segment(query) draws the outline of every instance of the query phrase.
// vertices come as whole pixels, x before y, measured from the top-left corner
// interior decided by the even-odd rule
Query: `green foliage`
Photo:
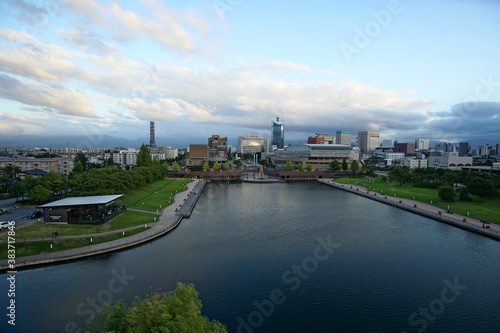
[[[202,168],[204,171],[210,170],[208,169],[210,168],[208,162],[204,162]]]
[[[306,171],[310,172],[310,170],[311,172],[313,168],[312,164],[308,164],[310,163],[306,164]]]
[[[300,164],[296,166],[296,169],[299,171],[303,171],[304,169],[302,165],[303,164]]]
[[[285,165],[285,170],[287,171],[291,171],[293,167],[293,165],[292,161],[287,161]]]
[[[342,170],[343,171],[347,171],[348,169],[348,164],[346,160],[347,159],[343,159],[341,166]]]
[[[213,170],[215,171],[219,171],[221,167],[219,162],[215,162],[213,166]]]
[[[358,161],[354,160],[351,164],[351,170],[353,174],[354,178],[356,175],[359,171],[360,167]]]
[[[491,196],[495,193],[495,189],[493,183],[490,179],[486,179],[487,177],[478,176],[474,175],[468,179],[466,185],[467,189],[471,194],[479,196],[481,198]]]
[[[231,164],[230,166],[229,162],[225,162],[222,167],[224,171],[229,171],[231,168]]]
[[[466,187],[461,187],[458,192],[459,199],[462,201],[472,201],[472,199],[469,195],[469,192]]]
[[[180,170],[180,166],[178,162],[176,161],[172,164],[172,168],[173,172],[178,172]]]
[[[142,144],[140,148],[139,153],[137,157],[136,167],[148,167],[152,165],[152,160],[149,151],[148,147],[144,144]]]
[[[106,305],[99,310],[92,318],[86,330],[87,333],[102,332],[129,333],[156,332],[184,332],[189,333],[193,332],[202,333],[208,332],[219,333],[227,332],[226,327],[216,320],[211,321],[206,317],[201,314],[202,304],[198,293],[193,284],[186,285],[178,282],[176,289],[167,293],[163,292],[154,292],[147,298],[142,300],[137,297],[131,306],[127,308],[121,300],[113,305]]]
[[[338,160],[333,160],[330,164],[330,170],[334,172],[339,171],[341,170],[341,166]]]
[[[76,168],[77,163],[81,163],[83,167],[83,170],[81,171],[87,170],[87,167],[88,159],[83,152],[78,152],[76,155],[74,160],[75,166]]]
[[[106,158],[105,164],[104,162],[105,167],[113,167],[114,165],[114,161],[112,156],[110,156],[107,160]]]
[[[41,185],[37,185],[32,189],[28,192],[28,197],[31,201],[38,202],[42,202],[49,199],[51,197],[50,192],[49,190]]]
[[[453,198],[455,195],[453,187],[449,186],[442,186],[444,187],[440,187],[438,193],[439,198],[444,202],[454,202],[454,200]]]
[[[400,183],[400,187],[403,183],[410,181],[412,177],[411,176],[407,167],[396,166],[391,169],[388,173],[389,178],[392,180]]]
[[[73,170],[74,173],[81,173],[85,171],[85,169],[83,163],[80,161],[76,162],[75,162]]]

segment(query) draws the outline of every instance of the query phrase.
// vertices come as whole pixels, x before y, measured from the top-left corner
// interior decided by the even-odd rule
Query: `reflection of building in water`
[[[238,151],[244,154],[248,153],[252,154],[260,152],[268,152],[268,138],[255,136],[240,136],[238,139]]]

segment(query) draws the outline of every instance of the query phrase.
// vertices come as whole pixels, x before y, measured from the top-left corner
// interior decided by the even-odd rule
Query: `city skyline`
[[[500,73],[496,57],[500,50],[494,34],[499,28],[500,3],[492,1],[376,1],[352,4],[341,2],[318,1],[313,4],[257,1],[191,1],[180,4],[150,0],[141,2],[89,2],[47,0],[35,4],[28,1],[6,2],[0,5],[5,14],[0,29],[0,139],[13,136],[49,136],[88,135],[148,141],[147,121],[155,121],[157,139],[168,145],[170,139],[183,137],[187,143],[200,141],[215,133],[234,139],[242,135],[269,136],[269,120],[278,117],[286,124],[285,141],[305,141],[309,135],[317,132],[335,134],[336,130],[380,132],[382,138],[410,142],[416,138],[426,138],[432,141],[497,143],[500,123]]]

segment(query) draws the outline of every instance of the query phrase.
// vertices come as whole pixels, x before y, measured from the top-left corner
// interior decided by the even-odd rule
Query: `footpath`
[[[492,223],[485,225],[481,220],[466,216],[454,213],[448,213],[442,208],[414,200],[395,197],[375,192],[362,186],[354,184],[345,184],[336,182],[332,179],[317,179],[318,182],[334,187],[374,200],[387,204],[431,218],[438,221],[442,222],[467,230],[478,233],[500,241],[500,225]]]
[[[172,204],[164,208],[157,222],[147,224],[150,229],[140,233],[114,241],[62,251],[15,258],[15,269],[27,266],[45,264],[81,258],[118,250],[133,246],[149,241],[167,233],[177,227],[184,217],[189,217],[206,183],[206,180],[195,180],[185,186],[188,188],[185,191],[177,193]],[[59,237],[60,240],[74,238],[87,238],[112,234],[139,228],[144,228],[144,224],[138,226],[96,234],[81,235],[75,236],[63,236]],[[42,238],[31,238],[20,240],[16,239],[16,242],[28,241],[52,240],[51,236]],[[8,260],[0,260],[0,271],[9,269]]]

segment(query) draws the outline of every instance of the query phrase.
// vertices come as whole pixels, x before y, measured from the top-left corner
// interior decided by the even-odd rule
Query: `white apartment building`
[[[400,161],[403,166],[406,166],[410,168],[410,169],[419,168],[427,168],[429,164],[429,160],[427,159],[418,159],[414,157],[406,157],[400,160]]]

